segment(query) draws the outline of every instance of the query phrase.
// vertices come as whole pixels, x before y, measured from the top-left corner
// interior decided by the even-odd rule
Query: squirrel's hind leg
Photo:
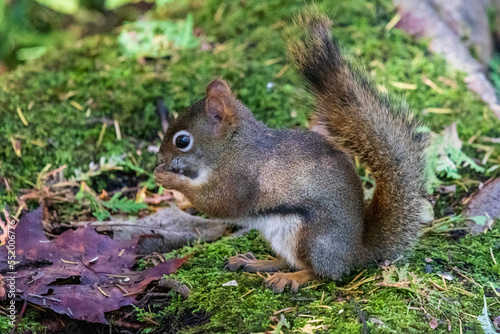
[[[252,272],[275,272],[283,268],[287,268],[286,262],[284,259],[278,256],[278,258],[272,258],[269,260],[257,260],[252,253],[248,253],[244,254],[238,254],[228,259],[225,268],[232,271],[235,271],[241,268],[243,271]]]

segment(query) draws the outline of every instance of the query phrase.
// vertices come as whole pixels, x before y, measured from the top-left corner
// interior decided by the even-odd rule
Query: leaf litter
[[[132,269],[136,262],[137,239],[126,241],[118,241],[97,233],[91,226],[66,231],[54,240],[50,240],[45,236],[42,225],[42,206],[22,218],[15,231],[16,239],[16,263],[14,268],[9,267],[7,247],[0,248],[0,276],[0,288],[11,272],[16,272],[16,295],[27,302],[49,308],[58,313],[65,314],[74,319],[107,324],[105,313],[136,303],[136,297],[143,292],[150,283],[172,273],[186,261],[186,257],[173,259],[163,262],[156,266],[142,271],[136,271]]]

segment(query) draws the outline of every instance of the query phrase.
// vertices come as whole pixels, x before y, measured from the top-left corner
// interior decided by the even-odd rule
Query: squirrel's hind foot
[[[295,272],[287,273],[283,273],[279,272],[274,274],[266,279],[264,280],[265,284],[269,287],[275,292],[279,293],[283,291],[286,286],[290,286],[293,293],[297,292],[300,286],[316,278],[316,276],[312,270],[303,270]]]

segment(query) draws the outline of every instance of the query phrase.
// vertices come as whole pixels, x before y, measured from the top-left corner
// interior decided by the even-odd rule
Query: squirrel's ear
[[[207,114],[213,123],[218,125],[228,118],[231,114],[229,110],[224,103],[223,100],[215,96],[209,96],[206,100],[206,107],[205,109]]]
[[[211,82],[210,82],[206,88],[206,96],[208,97],[213,96],[217,96],[230,95],[231,93],[230,89],[226,82],[224,80],[220,79],[216,79]]]

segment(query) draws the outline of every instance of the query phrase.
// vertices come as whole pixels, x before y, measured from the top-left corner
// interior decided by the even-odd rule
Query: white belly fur
[[[246,218],[245,222],[248,227],[259,230],[264,236],[270,244],[274,252],[284,258],[291,267],[300,268],[301,264],[296,255],[297,237],[296,235],[300,227],[301,221],[300,217],[291,215],[285,216],[272,215],[253,218]]]

